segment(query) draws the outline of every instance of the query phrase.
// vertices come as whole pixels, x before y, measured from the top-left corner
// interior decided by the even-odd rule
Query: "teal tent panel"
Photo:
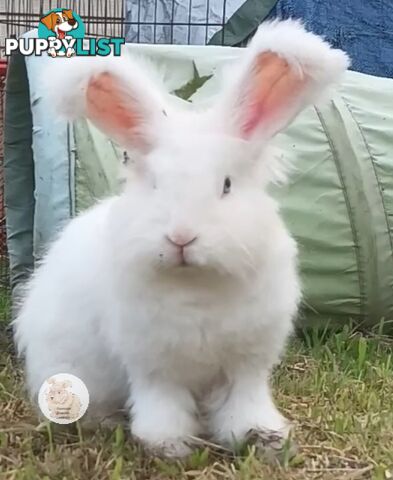
[[[7,228],[7,238],[10,269],[11,287],[14,298],[18,296],[18,290],[33,269],[33,235],[34,213],[34,171],[33,154],[31,146],[32,142],[32,118],[30,106],[29,86],[26,71],[25,58],[19,54],[15,54],[9,59],[6,86],[6,100],[4,124],[4,183],[5,205]]]
[[[50,241],[54,239],[57,233],[73,214],[74,176],[74,164],[72,156],[72,146],[69,142],[69,126],[67,122],[59,113],[54,111],[45,94],[45,83],[43,77],[49,62],[63,59],[53,59],[47,56],[32,56],[26,57],[26,61],[29,83],[33,126],[32,145],[34,156],[35,199],[34,226],[34,259],[39,259]],[[25,35],[35,37],[38,31],[34,30]]]

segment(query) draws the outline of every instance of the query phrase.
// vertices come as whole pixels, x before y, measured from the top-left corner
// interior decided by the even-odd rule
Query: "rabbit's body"
[[[207,401],[216,388],[229,388],[231,376],[236,367],[249,361],[267,375],[273,363],[277,361],[291,327],[299,296],[299,290],[295,265],[295,246],[274,210],[269,221],[269,241],[261,241],[260,267],[242,279],[220,273],[179,266],[171,272],[160,270],[149,275],[131,263],[124,271],[119,264],[117,269],[110,237],[114,236],[112,210],[115,217],[119,198],[112,198],[91,209],[70,223],[52,247],[31,283],[29,294],[18,319],[18,342],[26,354],[29,389],[35,395],[46,378],[61,372],[77,375],[87,384],[91,401],[88,413],[94,416],[108,415],[125,406],[133,378],[156,376],[183,386],[202,402]],[[127,214],[137,217],[139,208],[136,204]]]
[[[264,189],[270,180],[273,159],[265,145],[268,139],[287,124],[299,110],[337,78],[348,65],[344,54],[330,48],[295,22],[269,25],[257,34],[242,67],[216,107],[205,112],[184,112],[167,101],[164,93],[134,66],[109,60],[67,68],[67,81],[74,85],[74,96],[62,108],[78,107],[103,130],[134,151],[134,174],[120,196],[108,199],[70,222],[53,246],[32,281],[15,326],[19,349],[25,353],[28,383],[34,396],[45,379],[56,373],[71,373],[83,379],[90,393],[90,416],[105,416],[126,405],[130,410],[132,432],[152,448],[162,448],[167,455],[184,455],[190,437],[208,433],[224,445],[245,440],[249,432],[273,432],[285,438],[289,427],[272,402],[268,380],[273,365],[277,362],[290,332],[301,294],[296,269],[296,245],[284,227],[276,204]]]

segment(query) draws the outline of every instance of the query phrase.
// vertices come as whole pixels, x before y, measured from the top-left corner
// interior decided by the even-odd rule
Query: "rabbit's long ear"
[[[148,150],[154,146],[154,133],[151,125],[157,122],[160,115],[164,121],[163,115],[164,108],[160,101],[154,91],[150,92],[146,91],[146,86],[138,82],[130,83],[111,72],[106,71],[93,76],[89,81],[86,94],[86,109],[87,117],[108,135],[116,140],[122,145],[134,147],[144,151]]]
[[[267,140],[288,125],[306,105],[316,102],[329,86],[338,81],[349,65],[348,57],[343,51],[333,49],[319,37],[306,31],[298,21],[289,20],[281,22],[277,21],[262,25],[258,30],[245,53],[245,57],[237,73],[221,99],[219,110],[225,121],[229,120],[231,133],[244,139]]]
[[[154,146],[155,134],[159,129],[159,123],[165,121],[166,110],[165,91],[160,83],[154,81],[154,71],[142,62],[124,57],[93,58],[81,57],[60,63],[56,62],[57,68],[48,74],[55,86],[55,91],[48,93],[57,105],[58,113],[71,119],[84,116],[91,120],[104,133],[124,147],[137,149],[145,153]]]

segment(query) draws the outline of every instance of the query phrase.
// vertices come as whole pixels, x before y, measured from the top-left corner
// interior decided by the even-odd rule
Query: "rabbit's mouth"
[[[179,258],[176,258],[174,266],[180,268],[185,268],[195,266],[195,265],[188,257],[187,259],[183,252],[177,257]]]
[[[179,239],[174,240],[173,238],[166,236],[168,248],[166,251],[167,255],[161,254],[160,255],[161,260],[165,262],[169,260],[169,263],[176,267],[188,267],[194,265],[192,251],[192,246],[196,240],[196,237],[191,239],[184,240],[183,237],[180,241]]]
[[[190,265],[189,260],[186,256],[185,250],[183,249],[181,249],[179,254],[180,260],[179,259],[180,265],[178,266],[182,267],[186,267]]]
[[[167,252],[166,254],[160,253],[159,257],[161,266],[165,268],[173,268],[181,270],[190,269],[198,266],[190,253],[186,251],[182,250]]]

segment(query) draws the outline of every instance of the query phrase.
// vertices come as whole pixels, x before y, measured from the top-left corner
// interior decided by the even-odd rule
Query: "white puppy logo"
[[[70,374],[57,374],[47,379],[41,387],[39,394],[39,405],[42,412],[48,419],[56,423],[65,424],[72,423],[80,419],[86,411],[89,401],[89,395],[86,387],[82,380]]]

